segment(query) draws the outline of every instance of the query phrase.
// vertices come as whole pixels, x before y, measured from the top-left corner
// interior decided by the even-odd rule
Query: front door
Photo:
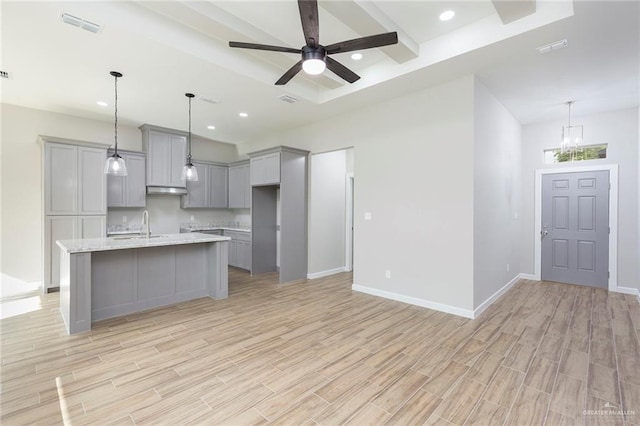
[[[548,174],[542,176],[542,225],[541,229],[542,247],[541,259],[542,263],[541,280],[562,282],[608,289],[609,235],[609,171],[600,171]]]

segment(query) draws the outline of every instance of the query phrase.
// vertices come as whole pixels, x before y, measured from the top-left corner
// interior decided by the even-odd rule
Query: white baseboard
[[[342,267],[313,273],[308,273],[307,276],[308,279],[315,279],[332,275],[343,272],[347,272],[346,267]]]
[[[620,293],[629,294],[635,295],[638,299],[638,300],[640,304],[640,290],[639,290],[635,288],[616,286],[618,287],[616,287],[610,290],[611,291]]]
[[[527,274],[518,274],[513,278],[505,285],[496,292],[482,303],[474,310],[473,314],[473,318],[476,318],[505,293],[517,282],[521,279],[531,279],[529,278],[524,278],[523,275],[529,275]]]
[[[439,311],[468,318],[473,319],[474,312],[470,310],[418,298],[404,295],[355,284],[352,285],[352,290],[384,298],[406,303]]]
[[[540,280],[536,275],[532,274],[520,273],[519,276],[519,278],[529,280],[541,281]]]

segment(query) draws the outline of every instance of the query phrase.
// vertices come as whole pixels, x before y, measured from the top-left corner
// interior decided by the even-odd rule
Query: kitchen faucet
[[[143,233],[143,229],[146,236],[146,238],[150,238],[150,232],[149,217],[149,213],[146,209],[143,213],[142,218],[141,230],[141,234]]]

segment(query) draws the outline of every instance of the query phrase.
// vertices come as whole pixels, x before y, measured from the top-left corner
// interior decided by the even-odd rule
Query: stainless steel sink
[[[146,236],[140,235],[128,235],[124,236],[121,236],[111,237],[111,239],[116,240],[123,240],[146,239],[148,238]],[[148,237],[149,238],[158,238],[165,237],[165,235],[152,235]]]

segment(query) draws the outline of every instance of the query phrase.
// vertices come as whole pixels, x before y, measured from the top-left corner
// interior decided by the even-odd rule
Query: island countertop
[[[101,238],[83,239],[59,240],[55,243],[65,252],[70,253],[77,253],[129,249],[152,247],[189,244],[218,242],[221,241],[229,241],[230,237],[192,232],[187,233],[160,235],[152,235],[150,238],[134,236]]]

